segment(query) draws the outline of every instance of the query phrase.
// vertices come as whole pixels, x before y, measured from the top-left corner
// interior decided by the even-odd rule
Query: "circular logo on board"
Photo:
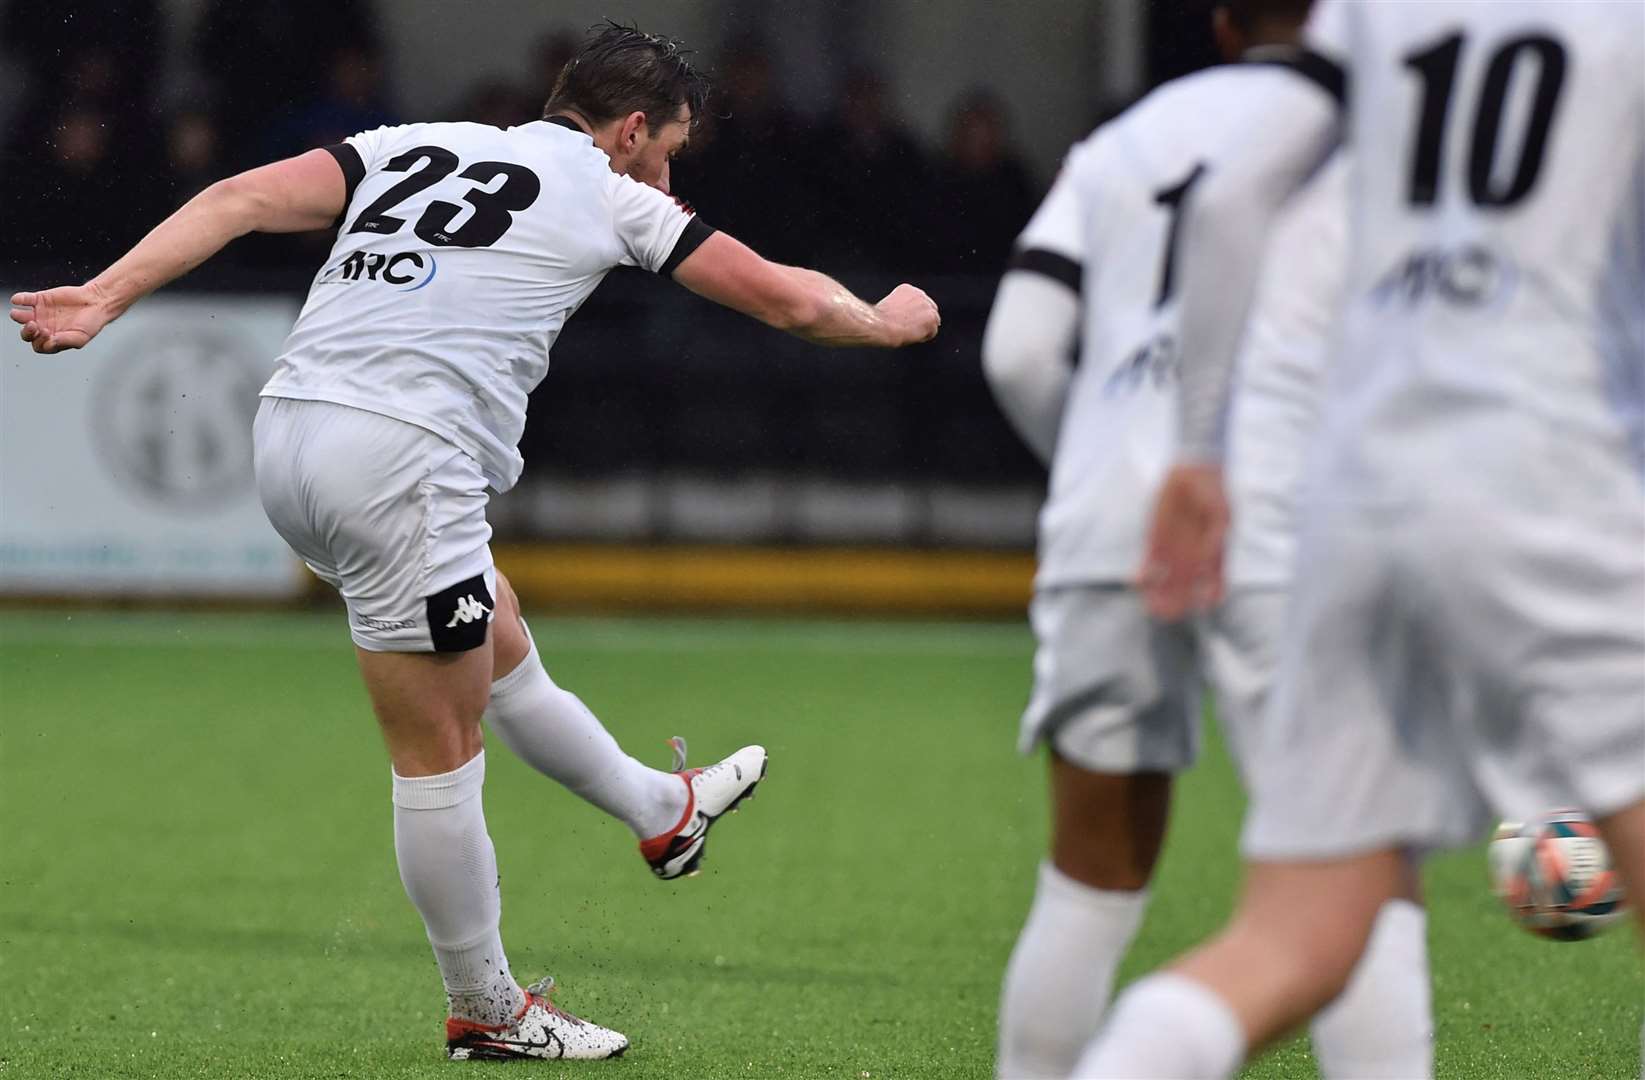
[[[251,429],[262,381],[257,360],[231,335],[180,329],[144,338],[110,363],[95,395],[92,412],[93,433],[105,462],[124,486],[152,502],[177,510],[208,510],[245,493],[253,484]]]

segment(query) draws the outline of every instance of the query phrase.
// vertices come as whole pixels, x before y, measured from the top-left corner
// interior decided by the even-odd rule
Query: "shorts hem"
[[[387,653],[391,652],[410,653],[417,652],[433,654],[435,650],[431,638],[425,637],[423,641],[402,640],[398,641],[366,637],[350,626],[350,635],[354,644],[364,651],[376,653]]]
[[[1604,818],[1629,809],[1645,802],[1645,779],[1629,784],[1608,785],[1604,791],[1595,793],[1588,801],[1592,804],[1585,809],[1595,819]]]
[[[495,566],[487,543],[479,554],[456,564],[456,568],[442,567],[439,575],[431,575],[425,585],[426,592],[417,602],[425,607],[414,618],[393,620],[401,624],[390,637],[372,636],[355,623],[356,616],[350,607],[348,614],[350,635],[355,645],[368,652],[455,653],[469,651],[483,644],[483,640],[465,649],[439,648],[427,623],[427,597],[473,578],[484,578],[495,602]],[[415,639],[405,636],[414,632],[419,636]]]
[[[1136,754],[1106,751],[1100,748],[1094,751],[1079,749],[1065,745],[1058,737],[1059,732],[1032,731],[1024,734],[1018,741],[1018,753],[1026,757],[1043,748],[1084,771],[1097,774],[1130,776],[1146,773],[1165,773],[1176,775],[1192,767],[1195,761],[1138,761]]]

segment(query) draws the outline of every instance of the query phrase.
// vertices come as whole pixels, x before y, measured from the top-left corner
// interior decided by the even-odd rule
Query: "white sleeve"
[[[359,155],[363,169],[368,172],[380,163],[380,158],[385,148],[395,144],[403,134],[413,127],[422,125],[398,125],[381,127],[349,136],[343,142],[354,149]]]
[[[341,143],[329,145],[322,148],[333,157],[343,172],[345,187],[345,197],[343,209],[334,226],[340,229],[349,212],[355,192],[367,173],[378,164],[385,148],[396,144],[400,136],[411,128],[419,125],[386,126],[346,137]]]
[[[1051,253],[1078,266],[1084,264],[1086,221],[1078,183],[1075,178],[1082,156],[1081,148],[1076,145],[1045,198],[1028,223],[1016,244],[1017,255],[1031,251],[1043,251]],[[1079,287],[1077,280],[1070,286],[1077,292]]]
[[[640,267],[658,273],[669,274],[715,230],[700,221],[686,205],[656,189],[624,176],[612,174],[612,224],[622,255],[621,265]]]
[[[1053,455],[1073,373],[1073,359],[1080,307],[1078,295],[1043,275],[1014,271],[1005,275],[989,317],[982,345],[983,370],[1000,408],[1024,442],[1048,465]]]
[[[1022,234],[991,311],[982,346],[983,370],[1000,408],[1020,436],[1044,463],[1051,461],[1073,372],[1073,358],[1079,317],[1085,224],[1071,157]]]
[[[1289,76],[1256,78],[1224,122],[1218,150],[1210,156],[1211,165],[1188,199],[1183,215],[1182,246],[1181,374],[1179,456],[1192,460],[1221,460],[1226,414],[1234,363],[1255,292],[1270,225],[1283,205],[1320,165],[1340,139],[1338,101],[1310,81]]]

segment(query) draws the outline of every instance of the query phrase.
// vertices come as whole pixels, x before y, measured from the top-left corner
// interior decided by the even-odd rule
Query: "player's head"
[[[667,191],[669,159],[684,146],[706,103],[708,80],[692,66],[680,42],[609,21],[591,28],[588,38],[560,72],[544,110],[544,117],[567,114],[590,128],[596,143],[611,157],[613,169]]]
[[[1297,43],[1310,10],[1313,0],[1219,0],[1213,11],[1213,28],[1219,50],[1226,60],[1234,60],[1254,46]]]

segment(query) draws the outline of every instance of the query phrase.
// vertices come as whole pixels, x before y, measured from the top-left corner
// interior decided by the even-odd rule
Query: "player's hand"
[[[941,320],[937,305],[923,290],[906,283],[898,286],[875,306],[894,329],[895,338],[892,344],[897,346],[920,343],[931,340],[940,328]]]
[[[1220,465],[1203,463],[1176,464],[1166,476],[1156,503],[1138,584],[1150,612],[1159,619],[1174,621],[1217,604],[1223,596],[1222,560],[1229,518]]]
[[[10,319],[21,326],[20,336],[37,353],[46,354],[84,347],[117,314],[107,302],[101,290],[96,285],[56,287],[42,292],[18,292],[11,297]]]

